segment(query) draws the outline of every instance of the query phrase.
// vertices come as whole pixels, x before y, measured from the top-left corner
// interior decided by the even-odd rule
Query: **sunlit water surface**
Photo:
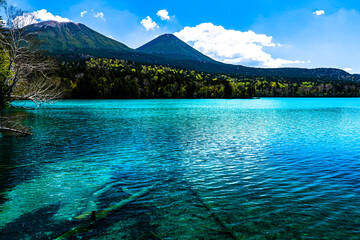
[[[69,234],[68,239],[360,239],[360,99],[268,99],[255,100],[136,100],[62,101],[36,109],[26,111],[26,118],[22,123],[32,128],[33,137],[0,137],[0,239],[54,239],[85,222],[85,229],[78,234]],[[93,211],[97,214],[108,210],[108,215],[87,224]]]

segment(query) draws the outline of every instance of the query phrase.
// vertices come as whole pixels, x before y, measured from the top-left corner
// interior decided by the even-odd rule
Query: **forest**
[[[81,99],[128,99],[177,98],[242,98],[265,97],[360,97],[360,82],[354,81],[343,81],[327,79],[302,78],[290,77],[265,77],[212,74],[185,69],[179,69],[166,66],[142,64],[123,60],[98,58],[91,58],[87,60],[75,61],[65,61],[61,62],[59,69],[55,74],[62,84],[65,90],[64,98]]]

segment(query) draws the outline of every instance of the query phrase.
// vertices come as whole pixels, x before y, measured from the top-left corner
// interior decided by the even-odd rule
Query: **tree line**
[[[342,81],[326,79],[321,79],[286,77],[261,77],[233,76],[221,74],[212,74],[191,70],[172,68],[167,66],[142,64],[124,60],[97,58],[92,58],[87,60],[64,62],[60,64],[58,77],[65,88],[67,98],[98,99],[106,99],[111,98],[115,99],[182,98],[241,98],[264,97],[356,97],[360,96],[360,83],[352,81]]]

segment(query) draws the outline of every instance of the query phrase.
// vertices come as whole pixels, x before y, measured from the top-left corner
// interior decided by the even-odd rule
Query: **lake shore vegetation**
[[[75,61],[65,61],[60,64],[60,69],[58,77],[66,90],[66,98],[75,99],[118,99],[191,98],[242,98],[265,97],[360,97],[360,82],[356,81],[343,81],[319,78],[320,79],[295,77],[272,77],[213,74],[186,69],[183,69],[160,65],[156,65],[142,64],[130,61],[100,58],[91,58],[87,60]]]

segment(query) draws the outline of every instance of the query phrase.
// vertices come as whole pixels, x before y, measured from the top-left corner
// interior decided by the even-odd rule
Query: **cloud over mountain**
[[[264,47],[280,47],[281,45],[273,42],[272,37],[264,34],[258,34],[252,31],[243,32],[234,30],[228,30],[221,26],[217,26],[211,23],[203,23],[193,27],[186,27],[182,30],[174,34],[175,35],[192,46],[199,51],[212,58],[226,63],[239,64],[249,64],[264,67],[280,67],[289,64],[295,64],[304,63],[303,61],[295,60],[287,60],[279,58],[274,58],[268,53],[264,52]]]
[[[143,25],[145,27],[146,31],[152,30],[156,30],[154,29],[159,28],[157,24],[155,24],[157,23],[153,21],[150,16],[147,16],[146,18],[141,21],[141,25]]]
[[[104,17],[104,13],[102,12],[97,12],[95,13],[94,14],[95,19],[96,18],[100,18],[105,20]]]
[[[165,9],[161,9],[163,10],[159,10],[156,15],[162,19],[160,20],[170,20],[170,17],[168,11]]]
[[[80,13],[81,17],[85,17],[83,16],[89,11],[84,10],[86,11],[83,11]]]
[[[23,15],[19,16],[18,16],[13,20],[13,24],[18,27],[22,27],[43,21],[47,21],[51,20],[61,22],[68,22],[72,21],[67,18],[64,18],[58,15],[54,15],[46,10],[47,9],[43,9],[41,10],[27,13],[23,13]]]

